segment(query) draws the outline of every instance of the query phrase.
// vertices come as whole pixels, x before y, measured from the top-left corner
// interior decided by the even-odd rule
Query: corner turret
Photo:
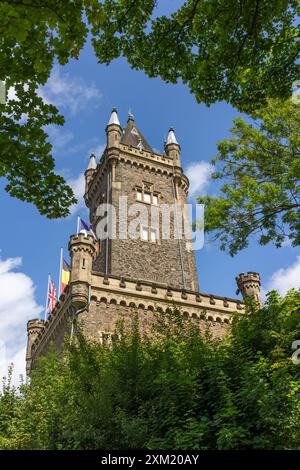
[[[27,332],[28,340],[27,338],[26,360],[26,374],[29,375],[32,367],[32,346],[36,338],[38,337],[39,333],[43,331],[45,323],[43,320],[39,319],[32,319],[27,322]]]
[[[260,277],[259,273],[253,272],[248,272],[246,273],[240,273],[236,278],[238,289],[242,294],[244,301],[248,297],[252,297],[261,305],[261,286]]]
[[[87,168],[85,172],[85,192],[89,191],[88,190],[88,187],[90,183],[90,182],[93,178],[94,173],[97,167],[96,157],[94,153],[92,153],[90,157],[89,163]]]
[[[72,305],[77,309],[85,307],[88,303],[89,295],[89,287],[91,283],[92,271],[92,265],[96,250],[97,242],[93,235],[81,233],[77,235],[70,236],[69,249],[71,261],[70,288],[71,286]]]
[[[113,108],[108,124],[106,128],[107,142],[107,148],[118,146],[122,136],[122,130],[118,117],[116,108]]]
[[[172,159],[174,163],[174,166],[179,166],[181,165],[180,160],[180,146],[177,141],[173,128],[170,128],[168,134],[167,139],[165,145],[165,151],[168,158]]]

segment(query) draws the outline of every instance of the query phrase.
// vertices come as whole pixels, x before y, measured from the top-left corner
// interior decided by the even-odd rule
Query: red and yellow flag
[[[61,280],[60,293],[62,293],[69,282],[70,278],[70,266],[63,258],[61,273]]]

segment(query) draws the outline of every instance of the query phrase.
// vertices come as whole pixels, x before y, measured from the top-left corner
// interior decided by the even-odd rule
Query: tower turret
[[[174,164],[174,166],[180,166],[180,146],[177,141],[173,128],[170,128],[169,131],[166,142],[165,146],[165,150],[166,154],[169,158],[173,160]]]
[[[238,290],[240,291],[242,295],[244,300],[248,297],[253,297],[259,303],[261,303],[261,291],[260,286],[261,286],[259,273],[253,272],[249,272],[245,273],[241,273],[236,277],[236,281],[238,286]]]
[[[122,135],[122,130],[118,117],[116,108],[113,108],[108,124],[106,128],[107,142],[107,148],[109,148],[114,147],[118,145],[121,139]]]
[[[81,308],[88,304],[89,292],[89,286],[91,283],[93,258],[95,254],[97,242],[93,236],[89,234],[80,233],[77,235],[70,236],[69,249],[71,261],[71,268],[70,281],[72,297],[72,303],[76,309]]]
[[[28,340],[27,338],[26,360],[26,371],[27,375],[29,374],[32,366],[32,346],[35,340],[39,334],[44,328],[44,321],[40,319],[32,319],[27,322],[27,332]]]
[[[85,172],[85,193],[86,191],[87,193],[89,184],[93,177],[95,171],[97,167],[96,158],[95,154],[93,152],[90,157],[89,163],[87,168]]]

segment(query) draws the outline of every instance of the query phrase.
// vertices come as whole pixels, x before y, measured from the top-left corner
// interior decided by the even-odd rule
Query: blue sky
[[[238,115],[237,111],[224,102],[208,107],[198,104],[185,86],[167,84],[159,79],[149,79],[142,72],[132,71],[124,59],[118,60],[107,67],[98,64],[90,47],[86,47],[79,59],[62,68],[56,68],[49,83],[42,92],[43,96],[58,106],[66,121],[62,128],[50,129],[50,140],[54,146],[57,170],[69,180],[78,195],[82,192],[82,175],[87,165],[90,152],[95,150],[98,160],[105,144],[105,129],[112,107],[117,106],[121,124],[125,125],[129,107],[134,113],[137,125],[154,148],[161,150],[169,127],[173,126],[182,150],[182,164],[185,170],[197,176],[193,183],[198,193],[216,194],[217,189],[205,173],[205,162],[209,162],[216,152],[216,143],[229,135],[232,119]],[[68,260],[67,247],[69,236],[75,232],[77,215],[89,218],[81,200],[68,219],[49,220],[39,215],[34,206],[11,198],[4,192],[4,181],[0,185],[0,200],[2,228],[0,235],[0,300],[0,347],[6,348],[7,359],[13,359],[20,364],[18,371],[22,369],[24,348],[26,340],[26,321],[40,312],[45,303],[47,276],[50,271],[57,284],[59,272],[59,250],[62,245]],[[253,240],[249,247],[233,258],[219,250],[217,246],[209,246],[196,253],[199,277],[200,291],[235,297],[235,276],[242,271],[257,271],[261,274],[264,290],[281,285],[282,291],[297,283],[300,276],[300,250],[288,246],[278,249],[271,246],[261,247]],[[4,301],[9,288],[9,302]]]

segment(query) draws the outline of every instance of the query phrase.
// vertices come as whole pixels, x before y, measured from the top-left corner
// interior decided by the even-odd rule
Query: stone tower
[[[183,237],[175,239],[172,235],[184,221],[185,214],[184,209],[187,199],[189,183],[180,165],[180,148],[172,128],[169,132],[163,156],[154,152],[138,128],[132,116],[129,116],[126,127],[122,130],[115,108],[106,127],[107,145],[97,169],[90,163],[86,173],[86,185],[85,200],[90,212],[90,218],[95,234],[97,230],[97,209],[100,204],[110,203],[114,207],[116,227],[115,238],[102,242],[99,256],[94,265],[95,270],[111,275],[141,279],[159,283],[168,283],[172,286],[190,290],[198,290],[198,281],[194,253],[191,248],[191,243]],[[135,217],[126,214],[125,201],[128,207],[149,211],[149,219],[141,226],[135,240],[119,232],[128,225]],[[164,239],[162,231],[162,222],[161,207],[164,210],[170,206],[170,239]],[[151,210],[153,215],[152,225],[150,219]]]
[[[260,305],[261,301],[261,291],[260,286],[261,286],[259,273],[253,272],[243,273],[239,274],[236,278],[237,285],[239,290],[242,294],[243,298],[250,297],[254,298]]]
[[[77,235],[70,238],[69,245],[69,249],[71,260],[71,268],[70,283],[72,283],[72,295],[71,302],[75,309],[79,309],[86,306],[89,300],[89,294],[91,282],[92,268],[93,259],[96,249],[96,242],[93,236],[80,233]]]
[[[162,154],[152,148],[136,125],[133,116],[129,115],[125,129],[121,128],[116,109],[113,109],[106,130],[106,147],[98,163],[92,153],[85,175],[85,201],[88,208],[92,227],[91,233],[81,232],[70,237],[69,248],[71,263],[70,280],[54,309],[46,321],[32,320],[28,322],[27,369],[29,374],[38,357],[46,353],[52,341],[60,349],[64,339],[75,332],[78,324],[88,338],[107,344],[113,339],[117,322],[121,317],[124,322],[125,328],[131,324],[133,314],[137,314],[142,333],[149,332],[158,306],[163,312],[175,306],[188,321],[194,322],[195,328],[205,329],[210,326],[213,336],[223,336],[230,326],[232,311],[243,311],[245,305],[240,300],[199,291],[195,259],[191,241],[181,227],[189,224],[188,216],[184,206],[187,201],[189,182],[182,169],[180,159],[180,148],[173,129],[169,130]],[[258,273],[248,273],[237,276],[237,283],[243,296],[252,295],[259,301],[260,282]],[[165,208],[171,208],[168,215],[170,234],[166,237],[163,212]],[[136,212],[144,214],[142,220],[136,218]],[[103,236],[103,227],[108,235]],[[133,223],[134,230],[129,230]]]
[[[39,334],[41,334],[44,328],[44,321],[39,319],[33,319],[28,321],[27,326],[27,336],[26,361],[26,371],[27,375],[30,372],[32,363],[31,352],[32,346],[35,341],[38,337]]]

